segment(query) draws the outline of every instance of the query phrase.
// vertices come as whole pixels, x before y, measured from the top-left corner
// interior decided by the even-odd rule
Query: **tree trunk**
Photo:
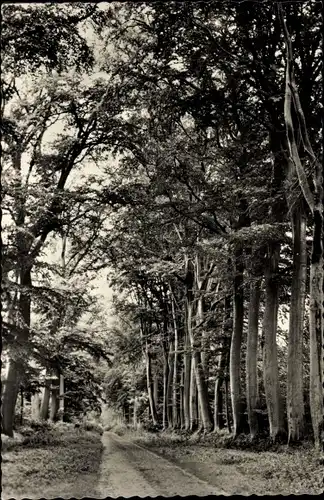
[[[38,420],[40,419],[40,398],[39,393],[36,393],[32,395],[31,402],[31,413],[32,419],[37,421]]]
[[[172,415],[173,417],[172,404],[172,395],[173,381],[174,359],[174,346],[173,342],[170,342],[169,354],[168,359],[168,367],[169,372],[168,374],[167,395],[167,417],[168,427],[171,428],[173,427],[173,420]]]
[[[220,430],[224,428],[224,408],[223,395],[222,388],[224,380],[224,373],[226,361],[227,352],[225,351],[228,347],[226,342],[224,338],[223,344],[223,348],[222,352],[218,355],[218,362],[217,373],[215,382],[214,403],[214,427],[215,431]]]
[[[197,391],[196,378],[194,370],[194,362],[192,358],[191,367],[191,373],[190,394],[190,430],[193,431],[198,427],[198,423],[197,402]]]
[[[256,411],[258,402],[258,389],[257,366],[258,327],[260,295],[260,281],[252,281],[250,285],[250,293],[248,319],[247,352],[246,350],[246,381],[247,407],[248,419],[250,431],[250,435],[252,439],[258,434],[258,420]],[[252,274],[252,279],[254,278]]]
[[[172,312],[174,328],[174,356],[173,360],[174,364],[173,370],[172,391],[172,413],[173,427],[178,428],[180,424],[179,403],[180,392],[179,367],[179,355],[178,351],[179,347],[179,335],[176,314],[175,309],[175,305],[173,297],[171,302],[172,308]]]
[[[157,409],[158,405],[158,396],[159,382],[157,369],[156,368],[155,372],[153,384],[153,393],[155,406]]]
[[[315,445],[318,449],[320,446],[321,434],[323,431],[323,412],[324,352],[324,323],[323,312],[324,310],[323,297],[323,201],[323,191],[318,188],[321,193],[321,200],[315,205],[314,216],[313,241],[310,274],[310,310],[309,314],[310,332],[310,406]],[[322,206],[320,207],[320,202],[322,202]]]
[[[192,352],[192,359],[194,371],[196,379],[197,388],[198,392],[198,397],[199,407],[201,414],[201,418],[204,430],[208,432],[212,429],[213,424],[212,423],[211,413],[209,405],[207,386],[206,387],[204,372],[202,366],[200,353],[197,349],[192,328],[192,310],[193,306],[192,302],[188,301],[187,308],[187,329],[189,334]]]
[[[275,440],[284,433],[283,424],[283,415],[280,395],[276,335],[277,331],[278,297],[278,280],[277,276],[278,272],[280,251],[280,244],[274,243],[268,246],[267,266],[265,276],[265,306],[263,322],[263,375],[270,430],[270,437]]]
[[[232,433],[231,419],[230,416],[230,403],[229,398],[230,400],[229,389],[229,378],[228,374],[226,374],[225,379],[225,394],[226,412],[226,416],[227,428],[229,433]]]
[[[134,393],[133,410],[133,426],[135,430],[137,427],[137,399],[136,392]]]
[[[306,233],[306,217],[302,206],[294,210],[292,217],[293,253],[293,276],[292,280],[289,325],[288,348],[287,377],[287,407],[288,429],[288,443],[300,441],[303,437],[304,427],[303,375],[303,327],[305,304],[306,278],[307,268]]]
[[[154,400],[153,389],[152,373],[151,362],[151,355],[147,348],[146,350],[146,368],[147,384],[147,388],[149,400],[150,409],[153,425],[157,425],[158,421],[158,419]]]
[[[52,421],[56,421],[59,409],[59,388],[57,387],[53,388],[52,388],[51,392],[50,409],[50,420]]]
[[[225,395],[225,405],[224,405],[222,389],[224,381],[228,374],[231,337],[233,329],[233,325],[231,311],[231,297],[226,297],[224,301],[223,330],[223,337],[221,343],[222,350],[218,356],[218,369],[215,383],[214,406],[214,426],[215,430],[221,430],[224,426],[224,408],[227,404],[227,395]]]
[[[243,316],[244,312],[243,291],[243,275],[242,252],[241,250],[237,250],[235,256],[235,272],[234,285],[233,308],[233,330],[230,353],[230,380],[231,396],[233,419],[233,431],[235,437],[243,431],[241,391],[241,348],[243,332]]]
[[[185,428],[186,430],[190,430],[190,394],[191,372],[191,360],[190,343],[189,334],[186,327],[185,332],[184,357],[183,355],[184,363],[184,377],[183,400],[183,408]]]
[[[180,425],[181,429],[185,429],[185,425],[184,406],[184,365],[181,370],[180,390],[179,412],[180,416]]]
[[[208,391],[209,367],[209,339],[207,334],[206,329],[200,326],[201,330],[201,359],[202,367],[204,375],[205,384]],[[203,296],[199,296],[197,304],[197,312],[196,316],[197,322],[197,326],[202,324],[204,319],[204,305]],[[200,289],[200,294],[202,291]]]
[[[2,399],[2,432],[7,435],[12,437],[14,424],[15,411],[19,389],[20,381],[21,377],[24,372],[23,359],[17,361],[9,357],[7,376],[4,385]],[[30,324],[30,313],[31,303],[30,294],[21,292],[18,303],[19,311],[23,323],[23,327],[17,330],[17,342],[23,348],[28,340]],[[30,269],[24,270],[24,269],[19,272],[19,281],[22,286],[30,288],[32,283],[31,280],[31,273]]]
[[[162,421],[163,429],[166,429],[167,425],[167,421],[168,399],[168,394],[169,372],[169,366],[167,354],[165,348],[164,353],[163,375],[163,412]]]
[[[49,409],[50,393],[50,386],[51,382],[48,378],[46,374],[45,376],[45,385],[43,390],[43,394],[40,411],[40,418],[43,420],[47,420],[48,416]]]
[[[11,437],[13,436],[13,429],[15,410],[17,398],[19,387],[19,368],[17,364],[14,360],[10,359],[8,364],[7,375],[4,386],[2,405],[2,432],[7,435]]]
[[[64,419],[64,377],[61,373],[59,376],[59,405],[58,416],[61,421],[65,420]]]

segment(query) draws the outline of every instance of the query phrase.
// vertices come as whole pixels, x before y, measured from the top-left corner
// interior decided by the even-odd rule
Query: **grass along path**
[[[324,467],[320,463],[318,454],[311,448],[290,449],[283,445],[274,447],[269,451],[261,451],[263,443],[260,443],[260,451],[255,451],[243,449],[228,448],[228,437],[211,434],[201,438],[194,434],[190,437],[168,432],[152,434],[141,431],[135,432],[125,431],[124,438],[146,447],[172,461],[212,485],[221,486],[227,495],[258,495],[319,494],[324,491]],[[221,446],[222,441],[226,446]]]
[[[98,479],[100,469],[102,449],[103,449],[100,433],[77,429],[72,426],[62,428],[52,429],[47,439],[31,440],[2,452],[2,500],[13,498],[17,500],[21,498],[55,498],[59,497],[66,498],[77,498],[92,497],[96,498]]]

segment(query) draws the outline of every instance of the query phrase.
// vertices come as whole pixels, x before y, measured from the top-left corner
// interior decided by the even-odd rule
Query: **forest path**
[[[98,486],[98,498],[112,497],[149,496],[173,496],[177,495],[186,496],[192,495],[203,496],[225,494],[222,490],[213,486],[164,458],[138,445],[129,442],[110,432],[105,432],[103,436],[104,449],[102,459],[100,478]]]

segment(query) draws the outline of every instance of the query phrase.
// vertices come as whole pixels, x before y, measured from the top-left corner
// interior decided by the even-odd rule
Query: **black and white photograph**
[[[323,1],[217,0],[135,1],[1,2],[1,400],[2,500],[10,500],[244,496],[319,495],[324,493],[324,330]]]

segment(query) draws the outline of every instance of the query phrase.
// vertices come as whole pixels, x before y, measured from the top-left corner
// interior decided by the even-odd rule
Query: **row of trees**
[[[5,96],[4,129],[7,209],[10,214],[5,245],[4,272],[8,294],[8,319],[9,332],[26,353],[35,338],[30,311],[38,302],[34,281],[38,268],[48,270],[43,253],[53,234],[70,234],[71,269],[90,274],[108,266],[112,285],[118,290],[117,311],[132,324],[126,328],[131,338],[119,329],[111,331],[119,340],[115,347],[116,364],[124,354],[124,373],[113,370],[104,384],[113,402],[112,386],[121,390],[126,379],[126,398],[116,398],[126,409],[130,398],[135,401],[136,379],[126,374],[137,360],[128,354],[132,348],[145,359],[147,399],[153,424],[161,418],[163,427],[217,429],[225,425],[236,435],[249,429],[252,438],[266,426],[260,416],[266,410],[272,440],[288,432],[288,441],[300,441],[305,433],[305,404],[310,407],[314,441],[319,444],[323,413],[321,358],[323,327],[323,191],[320,96],[322,91],[319,4],[260,5],[211,3],[115,5],[102,9],[92,5],[18,8],[6,5],[4,48],[6,71],[2,89]],[[11,346],[9,372],[3,395],[5,432],[12,432],[12,417],[21,369],[21,350],[15,358]],[[51,46],[39,55],[31,39],[33,29],[28,18],[48,26],[58,22],[55,41],[57,60],[51,60]],[[278,333],[278,320],[288,306],[290,312],[286,355]],[[101,51],[97,59],[78,28],[82,22],[93,32]],[[39,72],[27,82],[30,87],[23,99],[19,81],[31,68]],[[71,336],[78,325],[78,316],[64,320]],[[12,48],[12,38],[22,21],[27,28]],[[58,318],[48,337],[50,344],[63,326]],[[27,46],[25,67],[17,66],[17,56]],[[60,128],[50,145],[47,131],[53,132],[54,122]],[[67,55],[66,30],[75,50]],[[287,374],[285,382],[279,370],[278,357]],[[140,376],[141,401],[146,401]],[[68,285],[74,272],[64,274]],[[57,301],[54,309],[61,314],[62,306]]]

